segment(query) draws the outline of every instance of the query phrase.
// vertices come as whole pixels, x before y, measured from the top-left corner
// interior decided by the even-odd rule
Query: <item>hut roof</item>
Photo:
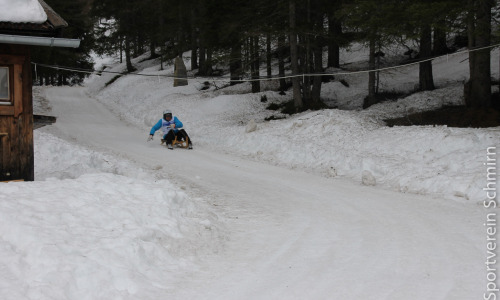
[[[12,22],[0,22],[0,34],[18,35],[31,36],[56,36],[60,35],[60,29],[68,26],[68,23],[59,15],[47,4],[42,0],[38,0],[41,6],[45,12],[47,16],[47,20],[42,23]]]

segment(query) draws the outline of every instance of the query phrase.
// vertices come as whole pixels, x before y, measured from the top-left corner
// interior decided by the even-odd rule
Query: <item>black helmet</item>
[[[166,109],[163,113],[163,117],[166,121],[166,117],[172,117],[172,113],[171,111],[167,109],[167,111]]]

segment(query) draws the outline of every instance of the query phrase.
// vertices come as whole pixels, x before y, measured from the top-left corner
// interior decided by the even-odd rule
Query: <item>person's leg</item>
[[[175,136],[175,132],[174,134],[173,130],[170,130],[166,135],[165,134],[163,139],[166,141],[167,145],[171,145],[173,140],[174,140]]]
[[[183,137],[185,141],[186,139],[188,142],[188,144],[192,144],[191,138],[189,137],[187,133],[184,129],[180,129],[178,133],[179,135],[180,133]]]
[[[180,129],[182,130],[179,130],[178,134],[180,134],[185,138],[183,139],[188,141],[188,149],[192,149],[193,147],[192,148],[192,143],[191,139],[188,135],[186,131],[184,129]]]
[[[177,141],[181,141],[186,140],[186,139],[182,131],[183,131],[182,129],[178,131],[177,131],[176,135]]]

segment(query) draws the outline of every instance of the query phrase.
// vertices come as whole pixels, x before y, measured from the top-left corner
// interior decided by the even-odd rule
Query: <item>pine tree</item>
[[[369,47],[369,64],[368,68],[371,70],[376,70],[376,53],[381,51],[384,46],[393,42],[394,30],[398,28],[397,23],[400,17],[401,7],[401,2],[396,0],[387,1],[365,0],[354,0],[356,1],[344,2],[342,8],[337,15],[343,19],[346,26],[353,30],[357,31],[356,36]],[[377,72],[373,71],[368,73],[368,96],[365,98],[363,106],[365,108],[371,106],[379,101],[376,96],[377,92],[376,87],[376,80]]]
[[[343,0],[336,0],[334,1],[329,1],[326,5],[327,10],[328,26],[328,36],[327,40],[328,48],[328,54],[327,67],[340,68],[340,48],[346,44],[346,41],[342,31],[342,22],[341,18],[337,15],[339,11],[342,7]]]
[[[468,24],[467,28],[469,36],[469,48],[473,51],[469,53],[470,79],[466,84],[464,89],[465,95],[466,105],[470,107],[478,107],[485,108],[491,105],[491,84],[490,49],[475,50],[490,46],[491,42],[491,22],[492,14],[491,10],[495,6],[495,2],[491,0],[468,0]]]
[[[67,21],[68,27],[63,30],[63,38],[81,39],[80,46],[76,49],[49,47],[33,47],[32,54],[32,61],[40,63],[84,69],[93,69],[93,63],[90,54],[94,45],[94,39],[92,33],[92,24],[88,14],[88,1],[47,0],[46,3],[54,9],[61,17]],[[37,67],[36,72],[33,70],[36,77],[34,79],[36,83],[38,78],[38,84],[65,85],[70,84],[80,84],[88,74],[84,73],[78,73],[52,69]]]
[[[296,11],[296,0],[289,0],[289,16],[290,36],[289,38],[291,58],[292,80],[293,94],[294,102],[294,106],[297,112],[303,108],[303,103],[300,86],[300,82],[298,77],[299,73],[298,58],[298,46],[297,29],[296,22],[297,24]]]

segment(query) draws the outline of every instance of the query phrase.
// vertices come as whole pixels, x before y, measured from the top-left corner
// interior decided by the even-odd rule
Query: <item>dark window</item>
[[[0,102],[4,102],[2,103],[8,102],[10,105],[11,99],[10,86],[10,82],[9,78],[10,76],[9,67],[0,66]]]

